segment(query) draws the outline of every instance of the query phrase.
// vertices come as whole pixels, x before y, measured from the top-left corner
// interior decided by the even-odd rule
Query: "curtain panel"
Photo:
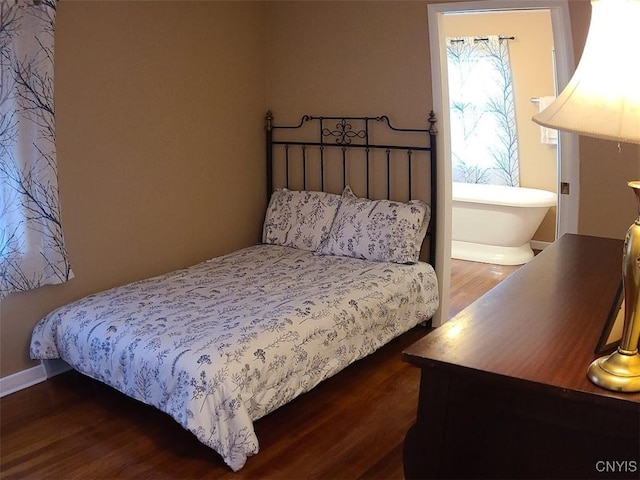
[[[453,180],[457,182],[519,186],[519,159],[512,71],[507,38],[496,35],[484,37],[447,37],[447,62],[449,81]]]
[[[46,284],[59,284],[73,277],[64,244],[59,203],[55,141],[54,78],[54,29],[57,0],[0,0],[0,245],[0,299],[12,292],[29,290]]]

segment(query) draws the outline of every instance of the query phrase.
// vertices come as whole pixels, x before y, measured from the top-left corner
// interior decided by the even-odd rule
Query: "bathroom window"
[[[519,164],[512,75],[508,49],[508,38],[494,35],[486,37],[447,37],[447,54],[449,86],[453,178],[455,182],[519,186]]]

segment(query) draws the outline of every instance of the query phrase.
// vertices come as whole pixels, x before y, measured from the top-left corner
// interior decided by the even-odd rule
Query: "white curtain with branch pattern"
[[[0,299],[12,292],[28,290],[47,284],[61,283],[73,277],[64,245],[59,202],[55,142],[55,117],[53,91],[54,52],[54,28],[57,0],[0,0],[0,268]]]
[[[513,82],[508,47],[508,40],[497,35],[482,38],[466,37],[447,38],[447,63],[448,67],[451,127],[453,180],[457,182],[519,186],[519,164]]]

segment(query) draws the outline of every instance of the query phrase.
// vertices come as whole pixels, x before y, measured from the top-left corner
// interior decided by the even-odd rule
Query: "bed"
[[[434,203],[414,198],[417,184],[411,173],[422,169],[414,165],[421,154],[428,162],[426,195],[435,195],[434,117],[428,129],[396,129],[386,117],[303,117],[299,125],[276,126],[270,113],[266,116],[268,204],[263,227],[262,243],[173,272],[87,296],[51,312],[34,327],[30,349],[33,359],[63,359],[78,371],[166,413],[219,454],[231,470],[238,471],[259,448],[252,422],[275,410],[420,323],[428,322],[438,306],[438,285],[432,265],[421,259],[427,251],[433,259]],[[399,189],[395,172],[402,161],[407,180]],[[372,133],[381,125],[387,131],[376,135],[384,142],[371,142]],[[405,199],[395,200],[390,190],[403,190]],[[351,185],[359,183],[367,195],[357,195]],[[417,135],[422,141],[406,144],[407,136]],[[386,193],[380,199],[368,198],[381,189]],[[390,140],[399,133],[402,144]],[[360,151],[353,160],[351,150]],[[339,165],[337,179],[333,164]]]

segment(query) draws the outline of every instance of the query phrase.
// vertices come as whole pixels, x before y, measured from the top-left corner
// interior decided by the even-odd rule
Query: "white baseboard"
[[[36,384],[46,380],[47,378],[47,374],[42,363],[40,365],[0,378],[0,398]]]
[[[534,250],[543,250],[547,247],[551,245],[551,242],[540,241],[532,240],[530,243],[531,248]]]
[[[60,359],[54,359],[52,360],[42,360],[40,365],[24,370],[8,376],[0,378],[0,398],[42,382],[56,375],[63,373],[72,369],[67,363]]]

